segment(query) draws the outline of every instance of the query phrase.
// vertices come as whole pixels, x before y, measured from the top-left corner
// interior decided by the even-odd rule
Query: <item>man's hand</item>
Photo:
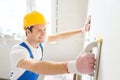
[[[95,55],[92,53],[82,53],[81,55],[77,57],[76,62],[76,66],[79,73],[89,74],[93,72],[95,68],[95,61],[96,63]]]
[[[91,17],[92,16],[88,16],[88,17],[85,23],[83,28],[82,29],[83,34],[84,32],[88,32],[90,29]]]
[[[93,53],[83,53],[81,54],[74,60],[68,62],[67,67],[69,73],[78,73],[79,75],[82,74],[91,74],[95,69],[95,65],[96,61],[95,56]]]

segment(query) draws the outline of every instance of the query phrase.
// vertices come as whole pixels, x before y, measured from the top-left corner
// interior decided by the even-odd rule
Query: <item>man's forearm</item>
[[[67,62],[60,62],[46,61],[36,61],[31,59],[29,60],[22,60],[24,61],[21,60],[18,65],[18,67],[28,70],[29,70],[36,73],[41,74],[48,75],[61,74],[67,73]]]
[[[59,33],[54,35],[55,34],[48,36],[48,42],[55,41],[68,38],[82,33],[82,29],[76,29],[78,30],[73,30]]]

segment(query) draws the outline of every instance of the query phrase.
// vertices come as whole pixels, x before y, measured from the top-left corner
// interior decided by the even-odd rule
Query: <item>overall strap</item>
[[[43,47],[41,43],[39,44],[41,45],[39,45],[41,49],[42,53],[41,61],[43,58]]]
[[[34,55],[33,57],[32,53],[30,49],[26,44],[27,43],[22,42],[21,44],[20,42],[20,45],[26,48],[29,52],[30,58],[34,58]],[[39,45],[41,49],[42,53],[42,56],[40,60],[44,59],[43,58],[43,47],[41,43],[39,44],[41,45]]]
[[[20,45],[27,49],[29,52],[30,58],[34,58],[30,49],[23,41],[21,44],[20,42]]]

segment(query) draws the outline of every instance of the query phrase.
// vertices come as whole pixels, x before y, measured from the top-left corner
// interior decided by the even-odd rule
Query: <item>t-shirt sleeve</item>
[[[28,58],[29,56],[27,49],[19,45],[15,45],[17,46],[13,46],[11,51],[10,56],[11,64],[15,66],[17,66],[18,62],[22,59],[24,58]]]

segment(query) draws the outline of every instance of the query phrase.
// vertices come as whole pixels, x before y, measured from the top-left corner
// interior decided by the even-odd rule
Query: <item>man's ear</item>
[[[26,29],[26,33],[28,36],[30,32],[31,33],[32,32],[28,29]]]

